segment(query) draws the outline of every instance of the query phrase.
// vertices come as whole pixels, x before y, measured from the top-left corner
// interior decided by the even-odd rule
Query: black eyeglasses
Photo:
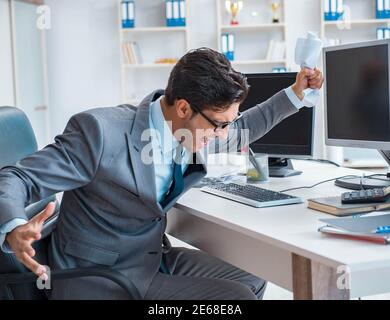
[[[231,125],[240,119],[243,115],[241,112],[238,112],[238,114],[236,118],[232,121],[223,122],[219,122],[211,119],[207,116],[199,109],[196,107],[192,105],[189,106],[195,111],[202,115],[210,124],[214,126],[214,132],[218,132],[223,130],[227,127]]]

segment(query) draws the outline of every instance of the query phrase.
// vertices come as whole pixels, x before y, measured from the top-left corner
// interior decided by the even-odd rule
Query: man
[[[56,193],[64,191],[58,223],[53,235],[49,254],[50,268],[55,269],[82,267],[105,266],[120,271],[132,281],[145,299],[261,299],[265,289],[265,281],[200,251],[169,247],[164,234],[168,211],[181,195],[206,174],[206,169],[200,153],[215,137],[221,151],[231,148],[233,138],[227,140],[229,129],[249,129],[249,141],[256,140],[282,120],[303,106],[304,90],[308,88],[321,88],[324,78],[319,70],[301,70],[294,85],[280,92],[265,102],[240,115],[238,111],[249,90],[245,77],[231,68],[230,62],[221,54],[210,49],[202,48],[188,53],[180,59],[172,71],[165,91],[156,91],[144,99],[137,108],[127,105],[111,108],[100,108],[77,114],[71,118],[62,135],[57,136],[53,144],[11,166],[3,168],[0,172],[0,230],[2,249],[14,253],[19,261],[38,275],[47,277],[44,267],[34,260],[35,252],[31,245],[41,237],[42,223],[53,213],[54,205],[50,203],[44,212],[28,222],[24,212],[25,206]],[[126,297],[120,288],[109,281],[97,277],[53,282],[52,298],[59,299],[95,298],[100,299],[118,299]],[[152,141],[144,133],[153,128]],[[239,134],[235,142],[243,139]]]

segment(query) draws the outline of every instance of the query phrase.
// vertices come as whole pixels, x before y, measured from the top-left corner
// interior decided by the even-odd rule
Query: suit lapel
[[[164,94],[163,90],[159,90],[154,92],[145,98],[138,107],[136,113],[130,133],[127,134],[127,139],[131,161],[134,171],[138,192],[140,197],[147,206],[153,210],[157,210],[160,214],[163,210],[157,201],[154,166],[152,161],[148,161],[151,163],[145,163],[142,159],[142,154],[146,149],[151,151],[147,154],[147,158],[151,157],[153,160],[153,151],[151,147],[150,135],[146,134],[146,139],[142,139],[142,135],[146,130],[150,129],[149,116],[150,108],[150,104],[160,96]]]

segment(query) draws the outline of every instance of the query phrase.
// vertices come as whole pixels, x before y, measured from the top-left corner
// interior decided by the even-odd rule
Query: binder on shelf
[[[389,39],[390,37],[390,28],[386,27],[380,27],[382,28],[377,28],[377,39],[380,40],[385,39]]]
[[[344,12],[343,0],[337,0],[336,18],[336,20],[341,20],[343,18]]]
[[[135,26],[135,5],[134,0],[125,0],[121,2],[122,22],[122,28],[134,28]]]
[[[227,56],[230,61],[232,61],[234,60],[235,42],[234,34],[229,33],[228,36],[228,56]]]
[[[179,26],[186,26],[186,5],[185,0],[179,0]]]
[[[287,72],[287,68],[285,67],[274,67],[272,70],[273,73],[283,73]]]
[[[166,0],[166,25],[169,27],[174,26],[173,15],[173,0]]]
[[[376,17],[377,19],[381,19],[386,18],[384,7],[385,5],[385,1],[383,0],[376,0]]]
[[[383,28],[384,32],[384,39],[389,39],[390,37],[390,28]]]
[[[386,19],[390,18],[390,0],[384,0],[384,15]]]
[[[221,37],[221,50],[224,55],[228,58],[228,34],[222,34]]]
[[[179,26],[180,16],[180,5],[179,0],[173,0],[173,26]]]
[[[323,0],[324,6],[324,17],[325,21],[327,21],[331,20],[330,7],[330,0]]]
[[[382,28],[377,28],[377,39],[380,40],[384,39],[384,29]]]
[[[338,4],[337,6],[338,0],[330,0],[330,12],[331,20],[337,20],[337,10]]]

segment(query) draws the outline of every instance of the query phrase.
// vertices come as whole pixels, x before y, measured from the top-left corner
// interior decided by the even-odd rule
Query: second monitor
[[[293,169],[290,158],[305,158],[312,157],[313,153],[314,113],[314,108],[301,108],[299,112],[287,118],[273,128],[264,136],[250,145],[250,146],[255,153],[269,154],[269,171],[271,177],[285,177],[300,174],[301,172]],[[262,74],[246,74],[250,88],[248,96],[244,102],[240,105],[240,111],[244,111],[267,100],[278,92],[292,85],[295,81],[296,77],[296,73],[266,73]]]

